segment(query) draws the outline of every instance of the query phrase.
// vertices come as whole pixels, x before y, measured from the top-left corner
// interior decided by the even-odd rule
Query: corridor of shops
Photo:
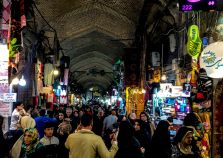
[[[0,7],[0,158],[223,158],[223,4],[222,0],[0,0]]]

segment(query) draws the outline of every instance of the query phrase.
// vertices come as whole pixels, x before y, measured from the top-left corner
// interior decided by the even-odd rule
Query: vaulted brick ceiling
[[[71,56],[71,71],[75,72],[78,71],[82,71],[86,73],[77,73],[76,78],[78,82],[83,85],[86,89],[92,86],[97,86],[105,89],[110,85],[113,79],[112,73],[112,66],[116,58],[123,56],[123,48],[128,47],[131,41],[135,36],[135,31],[138,21],[139,15],[143,5],[144,0],[36,0],[37,7],[52,27],[56,30],[62,46],[65,50],[65,54]],[[38,24],[38,29],[46,29],[48,28],[45,22],[44,22],[36,12]],[[103,75],[98,74],[94,75],[87,73],[92,69],[100,71],[101,70],[108,72]]]

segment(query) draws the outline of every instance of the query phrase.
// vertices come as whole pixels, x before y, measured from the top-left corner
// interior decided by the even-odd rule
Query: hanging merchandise
[[[182,86],[186,81],[186,77],[184,76],[187,76],[183,73],[186,73],[180,68],[176,70],[176,74],[177,72],[176,77],[176,84],[174,85],[178,86]]]
[[[43,79],[42,81],[43,77],[42,75],[43,73],[42,69],[43,65],[39,62],[35,64],[35,82],[36,80],[35,87],[35,95],[37,95],[37,97],[42,90],[43,86]]]
[[[175,52],[176,48],[176,39],[174,34],[170,34],[169,36],[170,48],[170,52],[173,53]]]
[[[55,90],[55,94],[56,96],[60,96],[61,94],[61,88],[60,90],[59,88]]]
[[[25,0],[20,0],[20,17],[21,15],[20,19],[21,23],[21,27],[25,27],[26,26],[26,22],[25,9],[25,4],[24,6],[25,1],[24,3]]]
[[[60,104],[67,104],[67,96],[60,96]]]
[[[4,0],[0,2],[2,2],[2,6],[1,10],[2,8],[1,12],[2,10],[1,21],[1,27],[0,31],[1,39],[5,41],[6,43],[7,39],[9,43],[9,38],[10,34],[9,32],[10,24],[9,26],[10,22],[11,6],[11,0]]]
[[[157,83],[161,81],[161,73],[160,69],[156,68],[158,69],[154,69],[153,74],[153,82]]]
[[[198,57],[201,50],[202,42],[199,36],[199,29],[197,25],[191,25],[188,30],[188,36],[187,51],[189,55],[196,58]]]
[[[190,83],[192,87],[197,87],[197,81],[198,75],[197,77],[198,71],[198,69],[197,60],[193,60],[191,65],[192,69],[192,70],[193,71],[189,72],[188,77],[189,83]]]
[[[208,77],[206,71],[204,69],[200,69],[199,73],[198,82],[198,91],[201,91],[205,93],[206,94],[206,98],[209,99],[211,99],[212,91],[212,79]]]
[[[54,98],[54,94],[53,93],[49,93],[48,95],[47,93],[47,102],[53,103]]]
[[[223,78],[223,51],[222,53],[223,47],[223,42],[216,42],[207,46],[202,52],[200,58],[200,67],[205,69],[207,73],[207,76],[213,78]]]
[[[44,82],[45,86],[51,86],[53,82],[53,76],[54,68],[53,64],[50,63],[46,63],[44,66]]]
[[[124,63],[124,78],[125,86],[138,86],[139,82],[140,66],[139,68],[140,62],[140,55],[138,48],[125,48]]]
[[[75,95],[73,94],[69,94],[68,97],[69,103],[70,105],[74,105]]]
[[[202,44],[204,49],[208,44],[208,38],[207,37],[203,37],[202,40]]]
[[[127,113],[132,113],[132,112],[136,113],[136,114],[138,117],[143,110],[144,112],[144,107],[145,101],[144,103],[145,97],[144,99],[145,94],[138,88],[134,88],[126,87],[126,109]],[[121,105],[121,101],[122,99],[118,98],[121,100],[116,100],[116,104],[119,104],[119,106]]]
[[[216,25],[216,29],[221,37],[223,36],[223,17],[222,13],[221,13],[217,23]]]
[[[68,83],[69,73],[69,69],[65,69],[64,72],[64,85],[66,85],[67,87]]]
[[[16,53],[18,53],[21,49],[21,21],[20,16],[22,8],[22,2],[21,5],[21,9],[20,6],[20,1],[12,1],[11,10],[11,28],[10,37],[11,39],[9,47],[10,55],[10,57],[14,58],[16,57]]]
[[[65,69],[68,69],[70,65],[70,57],[68,56],[62,56],[60,59],[60,78],[61,82],[64,82],[65,77],[66,73],[65,75]]]
[[[60,67],[64,69],[67,68],[69,68],[70,64],[70,57],[68,56],[62,56],[60,59]]]

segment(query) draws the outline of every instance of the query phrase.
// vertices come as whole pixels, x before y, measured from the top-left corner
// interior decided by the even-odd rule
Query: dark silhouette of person
[[[169,128],[170,125],[168,121],[162,120],[158,123],[158,124],[156,129],[152,138],[151,147],[151,157],[154,158],[171,158],[171,153],[172,155],[171,148],[171,144]]]

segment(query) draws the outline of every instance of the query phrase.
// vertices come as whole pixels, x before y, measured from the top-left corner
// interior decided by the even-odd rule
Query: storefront
[[[156,89],[154,94],[153,97],[153,115],[156,122],[157,116],[161,119],[168,119],[173,125],[172,129],[171,130],[171,135],[175,135],[177,130],[182,126],[184,118],[190,111],[191,107],[189,99],[190,95],[190,84],[185,83],[184,86],[173,86],[173,84],[169,83],[161,83],[160,85],[160,89]],[[157,124],[158,122],[160,120],[157,120]]]

